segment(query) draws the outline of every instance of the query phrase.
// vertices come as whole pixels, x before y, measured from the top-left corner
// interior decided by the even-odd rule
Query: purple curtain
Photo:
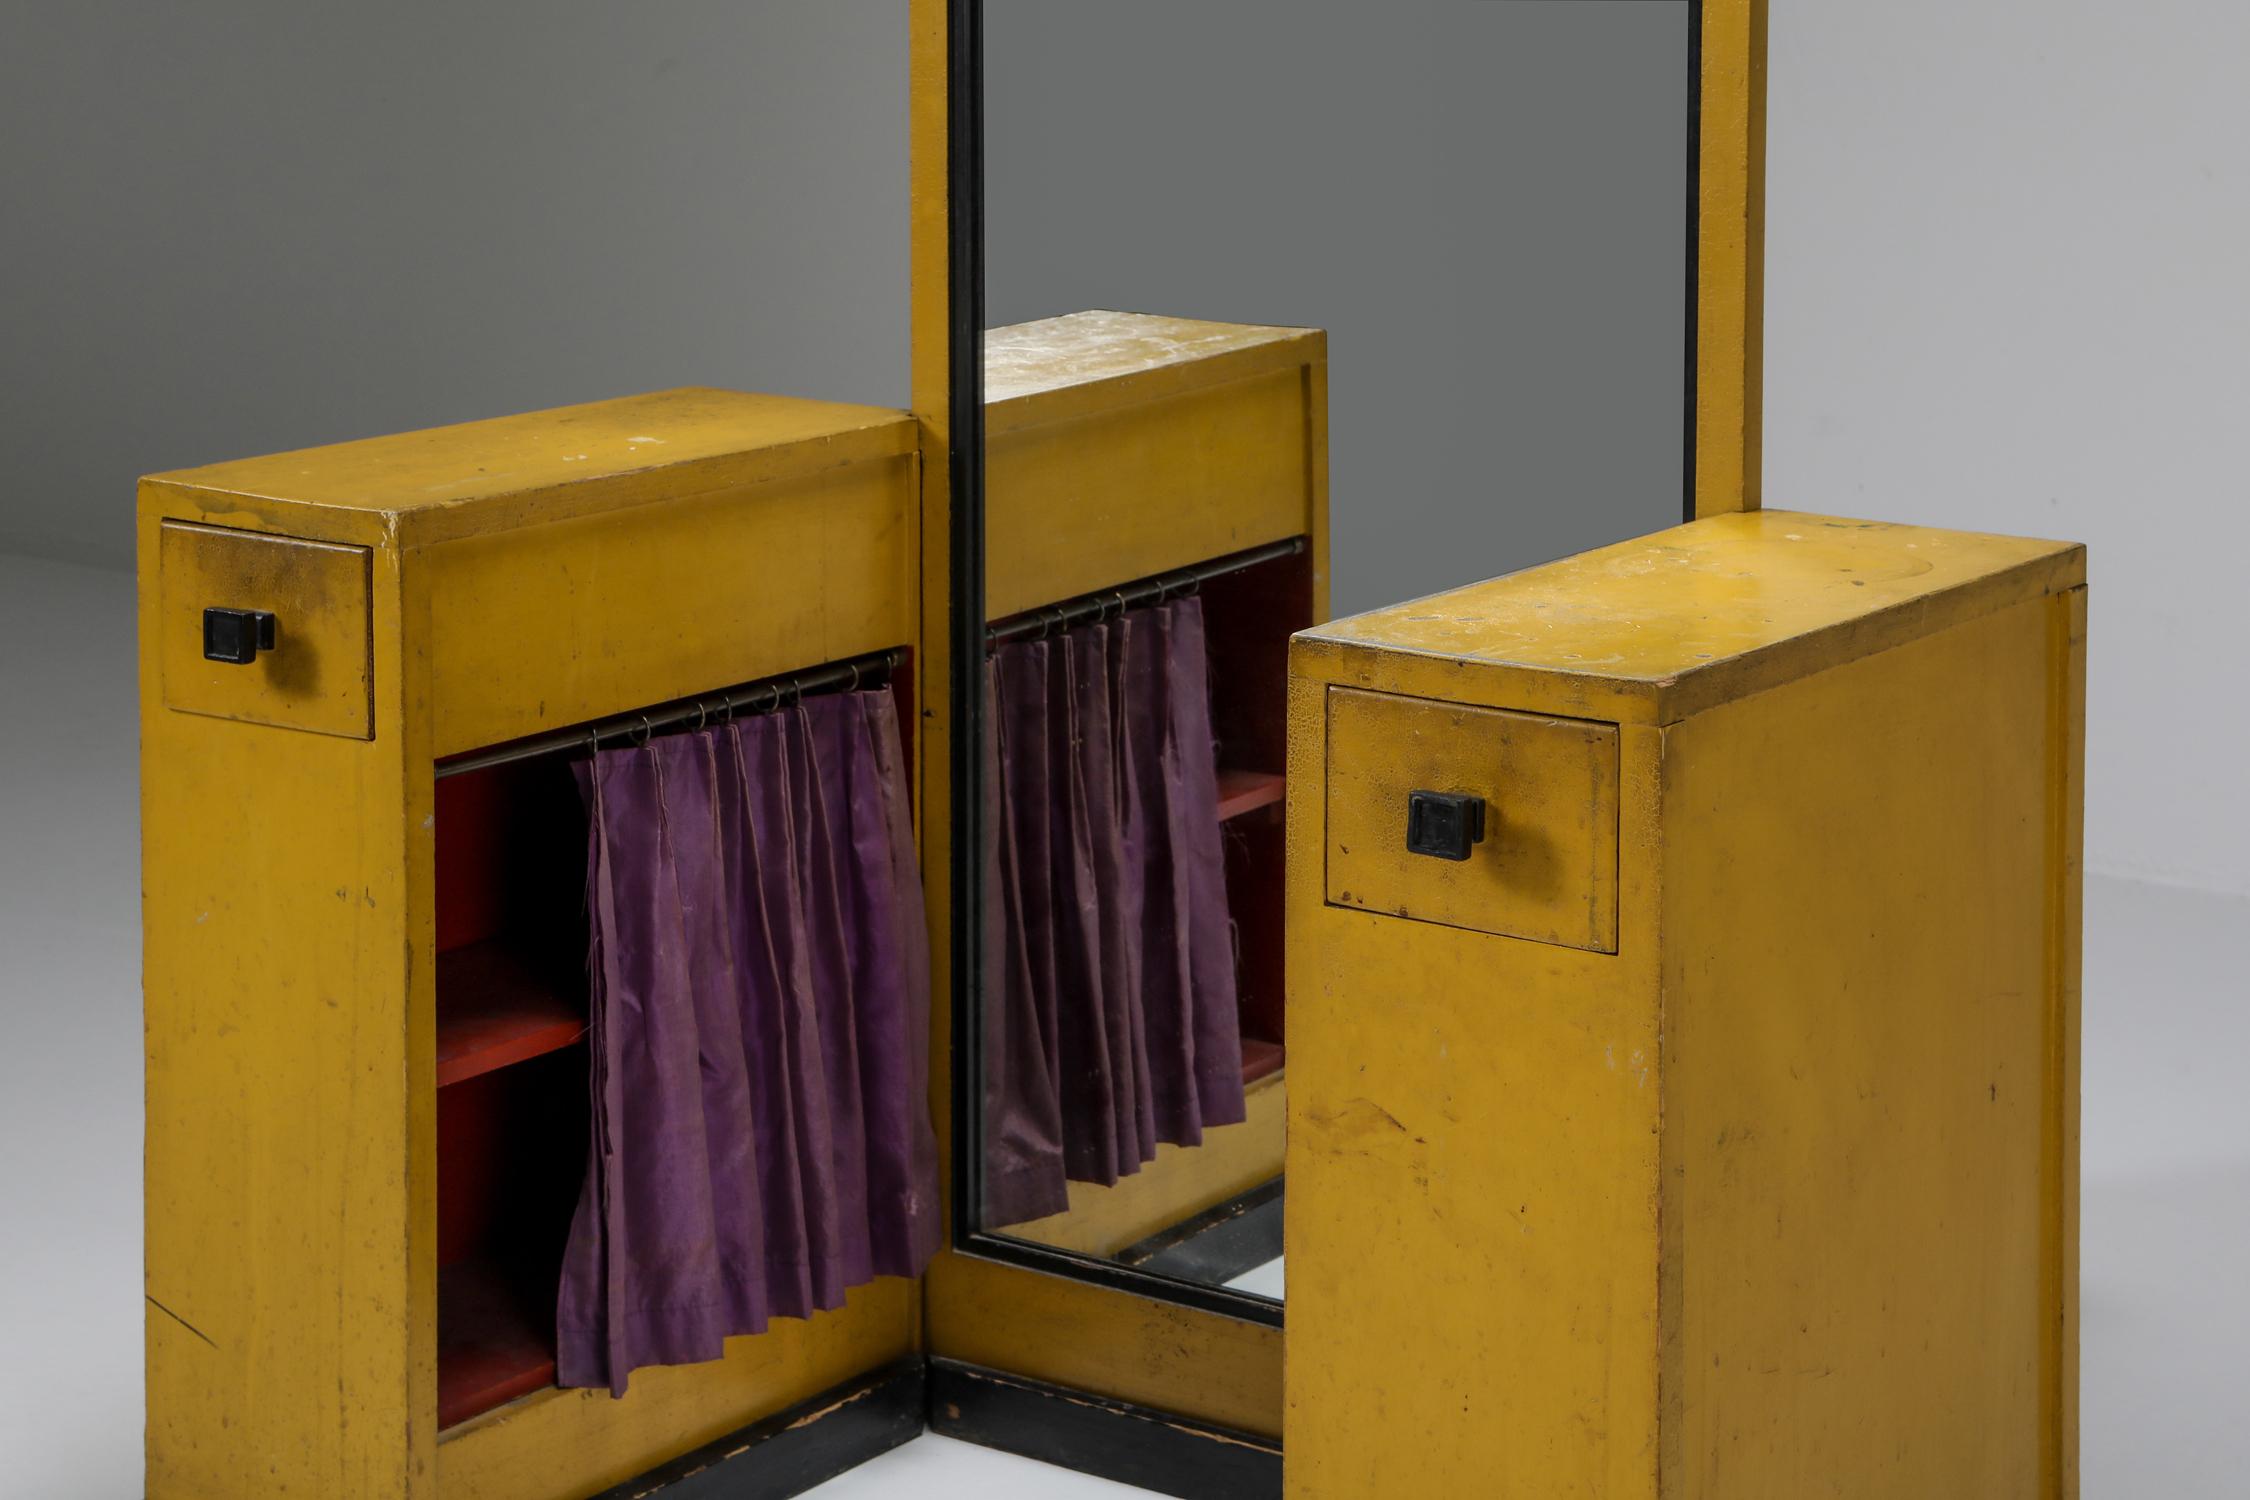
[[[1064,1210],[1067,1180],[1112,1184],[1154,1158],[1157,1144],[1198,1145],[1204,1128],[1244,1119],[1233,939],[1227,906],[1201,602],[1191,598],[1136,611],[1052,638],[1002,644],[987,667],[991,727],[986,743],[987,864],[983,1223],[1001,1227]]]
[[[892,695],[879,690],[830,695],[728,725],[601,752],[579,774],[588,805],[593,1136],[588,1171],[566,1252],[557,1310],[558,1384],[623,1390],[633,1368],[718,1359],[725,1338],[841,1305],[847,1289],[879,1275],[918,1276],[938,1246],[937,1152],[927,1109],[929,986],[926,929]]]

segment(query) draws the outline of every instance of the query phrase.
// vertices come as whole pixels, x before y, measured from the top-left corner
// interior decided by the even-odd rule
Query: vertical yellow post
[[[1703,0],[1701,26],[1698,131],[1698,240],[1696,329],[1695,512],[1698,517],[1757,508],[1761,502],[1762,338],[1767,0]]]
[[[949,130],[949,32],[947,0],[910,0],[910,142],[911,399],[920,439],[921,612],[917,654],[920,721],[918,818],[933,980],[931,1106],[943,1168],[950,1180],[952,1149],[951,1031],[953,1018],[950,869],[952,725],[948,706],[952,668],[950,647],[951,405]],[[944,1206],[950,1239],[952,1208],[949,1193]]]

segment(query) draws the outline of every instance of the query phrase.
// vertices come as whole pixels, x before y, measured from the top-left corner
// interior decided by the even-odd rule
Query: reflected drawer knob
[[[1484,838],[1485,802],[1481,796],[1416,790],[1410,793],[1407,829],[1407,846],[1409,853],[1456,861],[1467,861],[1473,846]]]
[[[276,616],[268,611],[210,607],[203,611],[203,653],[206,660],[231,664],[251,664],[260,652],[274,650],[277,637]]]

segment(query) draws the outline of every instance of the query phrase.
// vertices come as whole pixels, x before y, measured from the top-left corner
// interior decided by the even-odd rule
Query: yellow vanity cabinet
[[[471,1377],[440,1330],[478,1311],[456,1220],[523,1173],[576,1183],[584,1132],[556,1126],[480,1181],[448,1138],[487,1139],[528,1061],[483,1071],[446,1038],[450,1010],[518,971],[499,948],[455,941],[476,922],[445,889],[457,864],[502,887],[545,879],[521,846],[442,854],[454,813],[436,771],[443,758],[804,667],[915,644],[919,623],[918,430],[902,413],[773,397],[683,390],[212,466],[145,479],[139,505],[146,1064],[148,1492],[151,1496],[556,1497],[586,1495],[919,1348],[919,1288],[893,1279],[858,1289],[845,1309],[733,1342],[723,1362],[638,1373],[626,1398],[546,1387],[536,1365]],[[578,901],[566,869],[545,961],[560,972],[584,963],[567,936]],[[556,1098],[584,1094],[583,1069],[554,1054]],[[538,1266],[514,1260],[530,1288],[501,1288],[536,1303]],[[441,1413],[504,1403],[441,1428]],[[564,774],[541,795],[574,796]],[[572,1039],[565,1015],[547,1042]]]
[[[1304,633],[1293,643],[1289,823],[1290,1038],[1286,1473],[1291,1496],[1450,1495],[1703,1499],[2075,1495],[2079,911],[2085,590],[2081,547],[1774,511],[1729,514]]]

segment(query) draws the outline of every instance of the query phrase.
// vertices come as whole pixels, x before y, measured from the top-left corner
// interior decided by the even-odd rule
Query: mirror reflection
[[[1654,530],[1680,519],[1689,479],[1690,4],[1264,1],[1211,5],[985,0],[987,702],[982,726],[986,836],[978,1151],[982,1230],[1183,1281],[1279,1299],[1287,1042],[1282,837],[1287,638],[1307,625]]]

